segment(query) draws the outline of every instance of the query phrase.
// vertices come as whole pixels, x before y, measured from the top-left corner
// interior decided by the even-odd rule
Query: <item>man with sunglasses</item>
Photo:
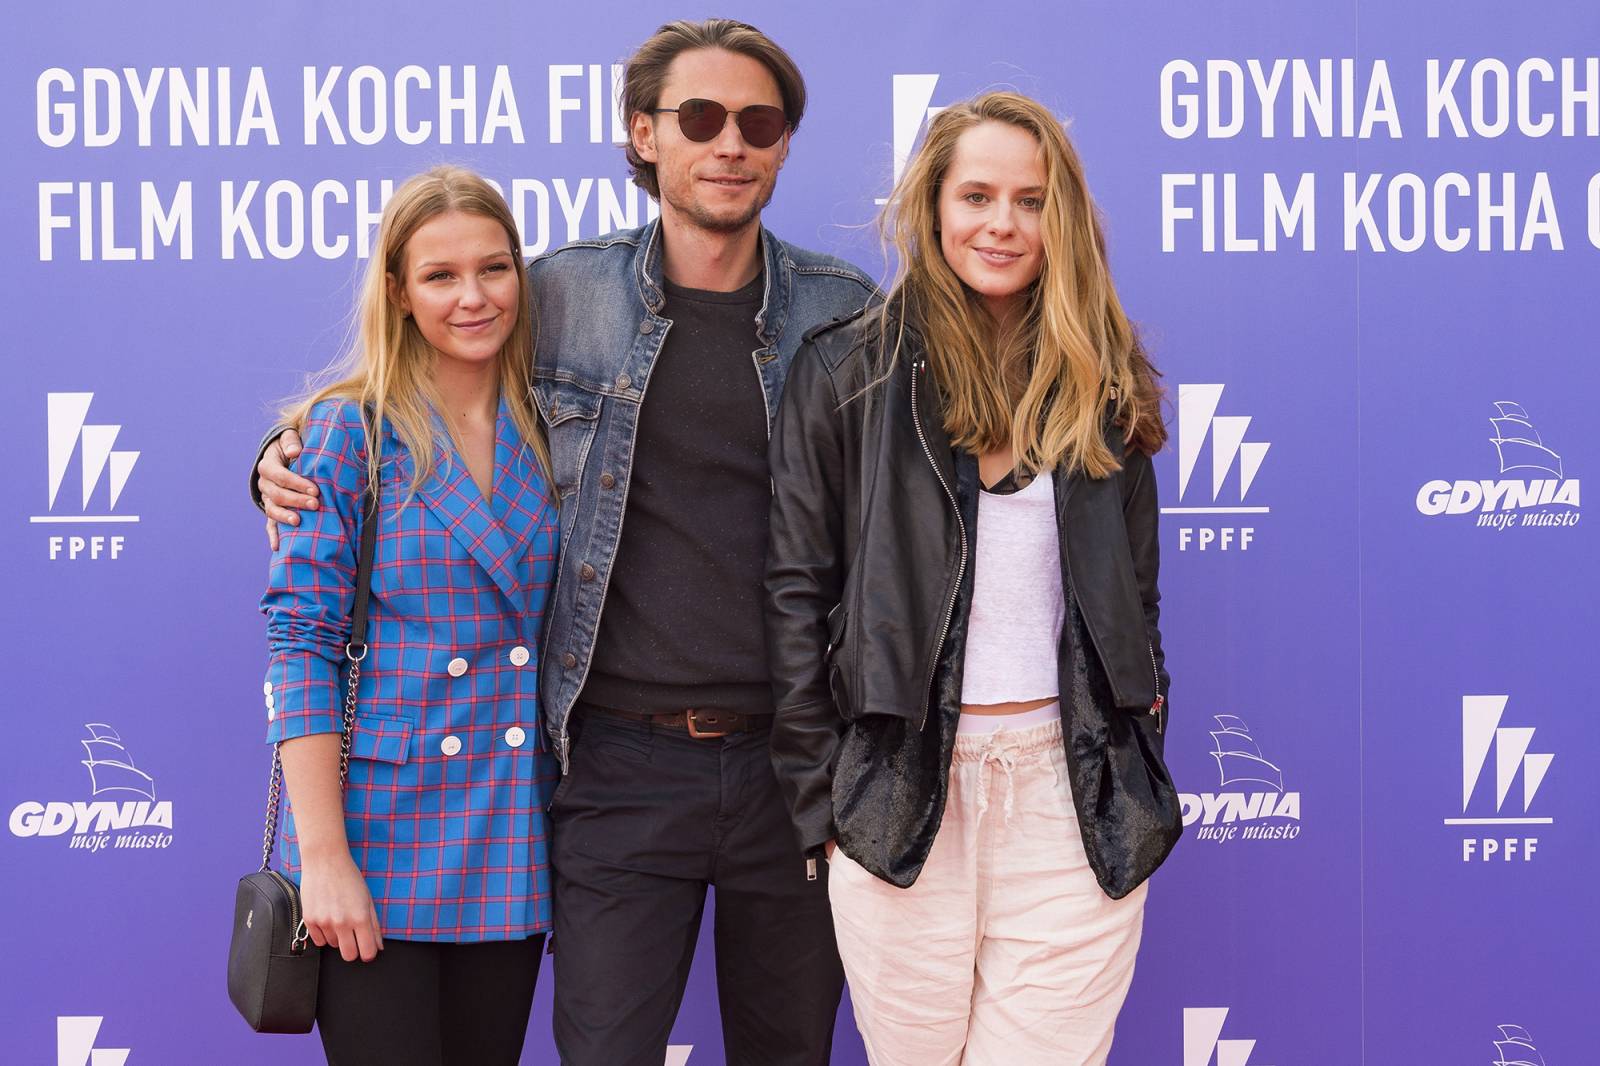
[[[759,224],[805,106],[804,80],[788,55],[759,30],[727,19],[665,25],[629,59],[623,92],[633,179],[660,202],[657,223],[556,249],[529,266],[537,312],[536,399],[547,424],[555,483],[561,495],[562,560],[538,663],[545,726],[565,773],[552,805],[555,882],[555,1038],[568,1066],[660,1066],[687,980],[708,884],[714,885],[717,982],[728,1063],[759,1066],[826,1064],[843,981],[827,902],[825,865],[801,855],[767,752],[772,712],[760,607],[769,499],[767,436],[787,370],[806,330],[863,307],[874,287],[850,264],[784,243]],[[315,486],[287,472],[272,445],[259,465],[268,518],[291,522]]]

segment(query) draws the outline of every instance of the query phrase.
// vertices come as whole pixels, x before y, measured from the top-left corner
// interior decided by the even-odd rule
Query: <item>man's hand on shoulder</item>
[[[287,465],[302,452],[302,443],[298,434],[291,429],[285,431],[265,448],[257,466],[257,484],[266,518],[266,530],[270,546],[275,552],[279,546],[279,524],[298,526],[300,510],[315,510],[319,505],[317,487],[312,481],[294,474]]]

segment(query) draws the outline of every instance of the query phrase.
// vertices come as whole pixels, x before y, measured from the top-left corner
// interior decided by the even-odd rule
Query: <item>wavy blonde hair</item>
[[[1101,478],[1119,469],[1121,457],[1112,455],[1103,438],[1102,420],[1109,404],[1131,447],[1154,453],[1166,442],[1158,377],[1117,297],[1107,263],[1103,229],[1078,156],[1060,121],[1038,102],[1013,92],[992,92],[942,110],[931,122],[923,143],[893,191],[879,224],[886,253],[892,248],[898,261],[883,322],[884,377],[892,369],[903,335],[887,336],[911,324],[924,340],[932,373],[940,388],[944,425],[953,443],[976,454],[1011,445],[1017,466],[1033,473],[1063,465]],[[942,256],[938,231],[940,189],[963,133],[985,122],[1005,123],[1030,133],[1039,145],[1046,180],[1041,213],[1042,271],[1025,295],[1024,310],[1008,326],[997,322],[977,293],[964,285]]]
[[[447,212],[456,211],[492,219],[504,229],[518,278],[520,297],[514,328],[498,357],[500,394],[525,444],[544,473],[550,471],[548,449],[530,396],[534,321],[525,263],[514,218],[503,197],[478,174],[456,166],[438,166],[411,178],[395,191],[385,207],[354,311],[354,339],[340,359],[315,378],[303,395],[287,404],[281,414],[287,424],[302,427],[312,407],[328,398],[359,403],[368,444],[368,485],[381,485],[382,435],[374,429],[387,419],[396,437],[414,458],[414,474],[407,491],[410,497],[434,471],[443,443],[434,416],[440,407],[431,376],[436,352],[390,294],[387,278],[392,274],[404,289],[406,244],[421,226]]]

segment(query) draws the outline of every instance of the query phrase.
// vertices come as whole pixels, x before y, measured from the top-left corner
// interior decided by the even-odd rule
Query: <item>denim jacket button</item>
[[[582,581],[587,582],[592,581],[596,575],[596,571],[590,563],[583,563],[580,567],[579,576]]]
[[[563,655],[562,662],[564,667],[568,669],[572,669],[576,667],[577,663],[577,658],[573,653],[569,652]]]
[[[652,320],[647,319],[642,321],[639,327],[639,333],[648,335],[653,332],[655,327]]]
[[[602,488],[609,489],[613,488],[615,484],[615,478],[611,473],[607,472],[601,475],[599,480]]]
[[[626,390],[632,385],[631,378],[625,373],[618,376],[615,383],[618,390]]]

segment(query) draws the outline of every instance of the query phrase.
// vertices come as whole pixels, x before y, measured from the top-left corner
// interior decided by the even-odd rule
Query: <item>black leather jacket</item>
[[[809,332],[791,368],[770,446],[774,486],[766,583],[767,644],[777,704],[771,752],[802,846],[810,855],[832,838],[867,871],[907,888],[920,874],[942,816],[959,707],[978,497],[977,460],[950,446],[918,337],[909,329],[890,378],[862,395],[879,362],[881,306]],[[1101,479],[1058,471],[1055,479],[1066,607],[1059,657],[1061,703],[1072,787],[1089,861],[1107,895],[1120,899],[1162,862],[1181,832],[1179,804],[1161,755],[1168,684],[1159,632],[1157,503],[1151,459],[1137,450],[1126,456],[1120,473]],[[1123,453],[1123,433],[1108,417],[1105,432],[1112,455]]]

